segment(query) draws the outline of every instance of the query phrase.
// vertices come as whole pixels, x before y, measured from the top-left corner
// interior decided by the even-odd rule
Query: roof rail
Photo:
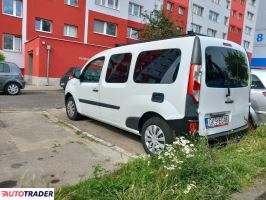
[[[166,37],[157,39],[143,40],[130,43],[126,44],[115,44],[115,47],[118,47],[130,45],[143,43],[157,41],[169,39],[180,38],[184,37],[199,36],[207,36],[202,34],[201,34],[193,32],[194,31],[187,31],[189,32],[185,34],[181,34],[173,37]]]

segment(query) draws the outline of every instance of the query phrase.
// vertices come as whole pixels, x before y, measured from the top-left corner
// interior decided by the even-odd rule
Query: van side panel
[[[132,60],[128,80],[127,82],[122,84],[108,83],[105,82],[105,78],[101,78],[100,91],[100,101],[103,103],[119,106],[119,110],[105,108],[101,108],[102,120],[130,131],[133,132],[137,131],[132,129],[137,125],[128,125],[131,124],[136,124],[138,120],[147,112],[153,112],[158,114],[166,120],[172,121],[170,120],[184,119],[185,115],[185,108],[187,96],[187,88],[192,52],[195,37],[190,37],[186,38],[179,38],[153,42],[139,44],[116,48],[113,49],[108,52],[110,58],[111,54],[116,54],[128,52],[132,53]],[[136,61],[139,54],[144,51],[160,50],[163,49],[181,49],[181,59],[178,74],[175,82],[168,84],[152,84],[136,83],[133,78],[135,69]],[[158,101],[153,101],[152,99],[155,92],[157,95]],[[106,72],[106,65],[102,72],[102,76],[105,76]],[[128,119],[134,119],[130,124]],[[162,94],[163,98],[163,101],[160,100]]]

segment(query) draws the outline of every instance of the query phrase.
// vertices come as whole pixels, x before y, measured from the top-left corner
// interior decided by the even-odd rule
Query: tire
[[[20,89],[21,89],[19,84],[14,82],[10,82],[12,83],[8,83],[5,87],[5,93],[9,95],[18,95],[20,93]]]
[[[82,116],[78,113],[76,105],[73,97],[72,96],[70,97],[66,100],[66,112],[69,119],[75,121],[80,119],[81,117]]]
[[[153,117],[146,121],[143,126],[141,130],[141,139],[143,146],[145,150],[148,154],[155,155],[164,150],[166,144],[172,144],[174,140],[174,138],[172,130],[169,126],[166,121],[158,117]]]

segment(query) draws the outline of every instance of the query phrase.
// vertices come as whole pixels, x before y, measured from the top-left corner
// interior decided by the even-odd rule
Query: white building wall
[[[255,29],[255,24],[257,16],[257,6],[259,2],[258,1],[260,0],[255,0],[257,1],[254,7],[251,3],[252,0],[247,0],[246,7],[244,23],[243,29],[242,42],[242,46],[244,46],[244,41],[246,41],[250,42],[250,45],[248,49],[245,49],[249,52],[251,52],[253,49],[253,45]],[[253,20],[249,20],[247,16],[247,13],[250,12],[254,14],[254,16]],[[250,34],[248,34],[247,35],[245,26],[247,26],[253,29],[252,30]],[[265,17],[264,19],[266,19]]]
[[[0,50],[0,52],[4,54],[5,58],[6,58],[5,61],[10,62],[17,64],[20,68],[24,68],[24,62],[23,53],[21,52],[17,52],[2,50]]]
[[[229,18],[230,14],[230,5],[228,10],[227,5],[227,0],[220,0],[220,4],[213,3],[211,0],[190,0],[187,25],[187,31],[191,31],[192,29],[192,23],[195,24],[202,26],[201,30],[201,34],[207,35],[207,29],[209,28],[217,31],[216,36],[218,38],[223,38],[223,33],[228,33],[228,25],[224,25],[224,18],[227,17]],[[193,4],[195,4],[204,8],[202,17],[193,13]],[[210,20],[209,18],[209,14],[210,10],[211,10],[219,14],[218,21],[216,22]],[[228,23],[229,25],[229,20]]]
[[[95,0],[88,0],[88,4],[89,10],[91,10],[105,14],[120,18],[137,22],[142,23],[143,23],[143,19],[140,17],[130,15],[128,10],[129,4],[129,2],[131,2],[139,5],[143,7],[142,10],[142,11],[146,11],[150,12],[154,10],[155,8],[159,9],[162,8],[163,2],[163,0],[119,0],[119,6],[118,10],[98,5],[95,2]]]
[[[257,14],[257,19],[255,31],[254,38],[254,45],[253,54],[253,58],[262,58],[266,59],[266,20],[266,14],[265,10],[266,6],[266,0],[262,0],[258,2],[257,7],[258,7]],[[261,33],[263,37],[258,40],[257,39],[257,38],[260,33],[261,36]],[[266,67],[266,62],[265,65]]]

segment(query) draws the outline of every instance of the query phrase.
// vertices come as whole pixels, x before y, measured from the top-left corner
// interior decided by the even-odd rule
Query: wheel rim
[[[145,143],[149,151],[154,154],[158,153],[163,151],[165,146],[165,136],[161,128],[155,125],[152,125],[148,126],[145,132]]]
[[[76,109],[74,101],[70,100],[69,102],[68,100],[67,109],[68,115],[71,117],[73,117],[75,113]]]
[[[9,87],[7,88],[9,93],[12,94],[17,94],[19,90],[18,86],[15,84],[11,84],[7,86]]]

